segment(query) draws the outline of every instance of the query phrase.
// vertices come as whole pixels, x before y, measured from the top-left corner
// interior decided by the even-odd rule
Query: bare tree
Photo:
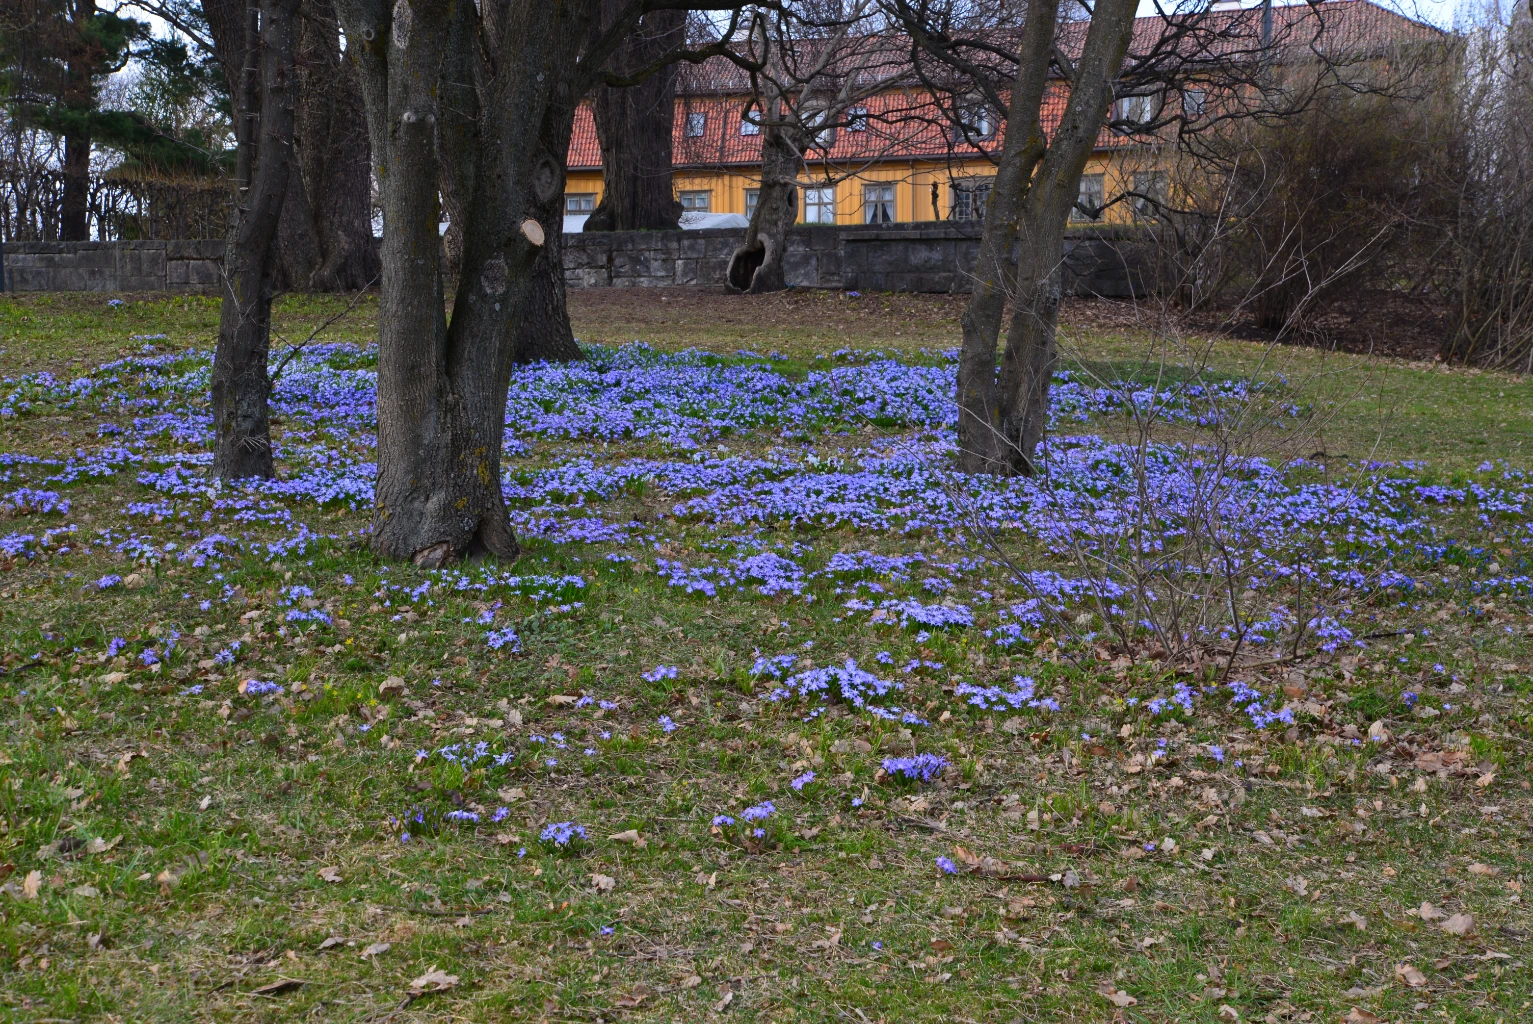
[[[1447,244],[1436,265],[1450,269],[1439,287],[1448,300],[1452,320],[1440,352],[1444,359],[1533,373],[1533,18],[1526,0],[1506,12],[1493,2],[1483,6],[1472,29],[1462,76],[1456,91],[1460,142],[1450,153],[1458,159],[1439,162],[1435,177],[1450,192],[1454,208]]]
[[[336,8],[359,65],[384,219],[378,375],[378,467],[372,540],[375,552],[433,567],[478,552],[513,558],[519,551],[506,514],[500,472],[506,401],[517,341],[509,326],[528,301],[547,242],[562,230],[562,196],[574,116],[579,100],[602,78],[605,62],[647,13],[703,5],[632,0],[604,13],[601,0],[495,0],[447,5],[415,0],[339,0]],[[451,168],[453,189],[465,215],[462,264],[448,318],[438,228],[444,166]]]
[[[255,118],[242,117],[248,126],[239,139],[237,213],[224,261],[222,312],[212,375],[211,399],[215,440],[213,471],[222,480],[273,476],[268,398],[270,390],[268,361],[277,229],[290,172],[296,83],[293,63],[298,0],[263,0],[246,21],[250,39],[246,52],[255,55],[256,74],[245,81],[238,113],[258,111]]]
[[[592,109],[601,153],[604,181],[603,197],[584,225],[584,231],[665,230],[678,228],[681,209],[672,188],[672,139],[675,105],[676,64],[669,63],[630,87],[598,85],[592,97]],[[668,9],[647,14],[609,61],[610,72],[618,77],[644,73],[658,59],[683,45],[687,27],[686,12]],[[604,0],[604,9],[609,21],[624,0]]]
[[[852,0],[846,3],[809,3],[762,6],[753,12],[749,33],[737,44],[730,59],[749,73],[750,108],[741,114],[760,136],[761,158],[758,197],[744,239],[731,258],[726,280],[735,290],[760,294],[787,288],[784,266],[787,233],[798,217],[798,193],[801,186],[829,188],[856,175],[902,139],[898,128],[908,120],[907,104],[895,101],[872,113],[864,104],[875,94],[897,92],[908,69],[901,55],[877,29],[874,0]],[[863,142],[843,165],[833,158],[836,139],[849,130],[860,134]],[[892,134],[869,130],[892,123],[898,129]]]

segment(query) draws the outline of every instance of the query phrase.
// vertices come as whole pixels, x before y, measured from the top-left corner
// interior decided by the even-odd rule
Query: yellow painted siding
[[[836,224],[865,224],[864,187],[871,185],[893,185],[896,223],[946,220],[951,213],[953,180],[993,177],[995,165],[980,159],[956,163],[908,160],[878,162],[830,186],[802,182],[805,187],[834,187],[836,194]],[[704,191],[710,193],[710,212],[746,214],[746,190],[758,187],[759,176],[746,169],[719,168],[676,170],[673,179],[675,192]],[[1104,196],[1108,200],[1133,188],[1135,177],[1165,166],[1160,156],[1149,151],[1128,148],[1097,152],[1090,157],[1084,174],[1103,175]],[[593,194],[599,203],[603,188],[601,171],[580,170],[568,173],[566,194]],[[1109,208],[1098,223],[1118,224],[1133,221],[1134,213],[1130,203],[1123,202]],[[936,208],[934,212],[932,186],[936,184]],[[802,221],[804,205],[801,193],[799,217]]]

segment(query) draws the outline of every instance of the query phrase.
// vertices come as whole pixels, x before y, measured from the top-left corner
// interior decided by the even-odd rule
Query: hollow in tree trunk
[[[676,69],[672,64],[631,87],[598,86],[592,104],[604,174],[603,198],[585,222],[584,231],[671,230],[678,228],[681,210],[672,186],[672,142]],[[609,61],[609,67],[617,74],[637,74],[685,41],[685,12],[677,10],[648,13]],[[622,6],[622,0],[605,0],[609,12]]]
[[[273,476],[268,400],[270,391],[268,364],[273,267],[278,224],[287,187],[294,118],[293,38],[298,0],[262,0],[260,23],[260,129],[241,138],[240,145],[254,150],[241,155],[240,166],[252,168],[250,180],[243,181],[235,223],[225,257],[220,328],[213,366],[211,395],[214,435],[214,474],[224,480]]]
[[[787,233],[797,219],[797,173],[800,162],[799,150],[793,145],[789,128],[777,123],[781,118],[781,103],[773,103],[768,106],[762,131],[762,163],[758,199],[742,243],[732,255],[727,272],[727,282],[733,290],[756,294],[783,290],[787,287],[784,266]]]

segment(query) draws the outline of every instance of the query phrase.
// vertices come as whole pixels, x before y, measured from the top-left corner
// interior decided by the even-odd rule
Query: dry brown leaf
[[[22,890],[23,897],[30,900],[38,898],[42,883],[42,876],[40,870],[33,870],[26,875],[23,881]]]
[[[629,830],[610,835],[609,839],[616,842],[632,844],[637,849],[642,849],[647,846],[647,842],[637,829],[629,829]]]
[[[697,987],[701,985],[703,980],[698,974],[692,974],[682,979],[679,983],[679,987],[684,990],[689,990]]]
[[[384,681],[379,688],[380,695],[388,695],[392,693],[399,694],[405,694],[407,688],[405,680],[401,677],[397,676],[389,676]]]
[[[362,950],[359,956],[365,959],[376,957],[386,952],[390,949],[392,944],[388,942],[376,942],[370,944]]]
[[[1473,863],[1468,866],[1468,870],[1471,875],[1484,876],[1494,876],[1500,873],[1499,868],[1481,863]]]
[[[732,1002],[734,998],[734,994],[732,990],[726,990],[718,1002],[713,1006],[714,1012],[723,1012]]]
[[[1439,926],[1445,933],[1456,936],[1467,936],[1474,932],[1476,925],[1474,917],[1468,914],[1455,914],[1443,921]]]
[[[1429,922],[1443,919],[1446,915],[1440,910],[1434,906],[1429,902],[1424,902],[1415,914],[1423,920]]]
[[[1370,1012],[1353,1006],[1343,1018],[1344,1024],[1379,1024],[1381,1018]]]
[[[344,944],[345,940],[338,936],[329,936],[320,943],[319,950],[326,950]]]
[[[594,889],[600,892],[609,892],[616,888],[616,879],[612,876],[599,873],[594,873],[590,875],[590,881]]]
[[[1476,786],[1483,789],[1489,787],[1496,777],[1497,773],[1493,770],[1478,777],[1475,781]]]
[[[1137,999],[1126,992],[1109,986],[1098,990],[1099,994],[1121,1009],[1137,1005]]]
[[[1420,988],[1427,984],[1427,977],[1412,964],[1406,963],[1397,964],[1395,971],[1398,978],[1408,986],[1412,988]]]
[[[341,883],[343,880],[337,867],[333,866],[326,866],[318,869],[317,874],[325,883]]]
[[[616,995],[613,1000],[613,1005],[620,1008],[634,1008],[639,1006],[652,995],[651,991],[643,987],[639,987],[627,993]]]
[[[273,996],[298,989],[305,983],[301,980],[295,979],[280,979],[252,990],[253,994],[263,996]]]
[[[445,991],[457,985],[459,981],[459,976],[448,974],[434,965],[426,973],[410,982],[409,991],[413,995]]]
[[[546,703],[552,706],[567,706],[576,704],[581,698],[577,695],[555,694],[546,697]]]
[[[1349,911],[1347,915],[1344,923],[1355,927],[1357,931],[1361,932],[1366,931],[1367,925],[1367,919],[1355,911]]]

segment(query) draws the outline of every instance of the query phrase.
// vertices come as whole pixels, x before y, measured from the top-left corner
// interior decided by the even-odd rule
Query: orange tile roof
[[[857,75],[869,96],[858,104],[868,112],[864,130],[836,127],[829,151],[816,151],[810,162],[848,171],[871,162],[891,160],[970,160],[998,155],[1004,126],[978,145],[956,135],[950,117],[929,90],[915,85],[907,36],[883,35],[855,40],[838,59],[838,73]],[[679,67],[673,133],[673,163],[678,168],[746,166],[760,163],[760,136],[740,133],[751,92],[750,76],[724,58],[712,58],[700,64]],[[1313,6],[1303,2],[1273,8],[1273,44],[1300,57],[1314,50],[1365,56],[1387,42],[1442,37],[1439,29],[1405,18],[1368,0],[1325,0]],[[1200,27],[1214,36],[1201,42],[1211,54],[1254,52],[1260,35],[1260,8],[1211,12]],[[593,117],[588,103],[578,109],[569,154],[570,170],[597,170],[602,166]],[[1166,30],[1162,17],[1137,18],[1128,61],[1151,52]],[[1044,130],[1052,134],[1062,115],[1069,91],[1062,81],[1054,81],[1046,94],[1043,113]],[[1061,27],[1061,49],[1077,55],[1084,42],[1085,23],[1072,23]],[[1121,147],[1144,141],[1104,129],[1098,141],[1098,149]],[[688,135],[689,114],[702,116],[701,135]],[[813,59],[807,43],[800,59]]]

